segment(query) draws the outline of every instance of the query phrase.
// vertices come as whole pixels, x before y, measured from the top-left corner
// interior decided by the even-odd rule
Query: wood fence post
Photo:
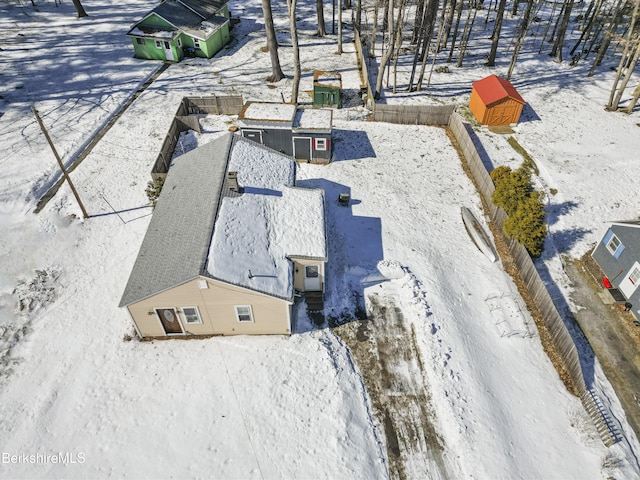
[[[83,218],[90,218],[83,204],[80,199],[78,194],[68,174],[56,149],[35,107],[32,107],[31,109],[41,129],[44,134],[46,139],[52,150],[62,172],[64,177],[68,183],[81,209],[83,214]]]

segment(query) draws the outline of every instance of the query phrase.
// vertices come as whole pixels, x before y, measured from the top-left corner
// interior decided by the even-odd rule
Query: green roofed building
[[[149,59],[178,62],[185,56],[210,58],[218,52],[230,39],[230,16],[226,0],[165,0],[146,15],[142,20],[134,25],[127,34],[132,40],[136,58]]]

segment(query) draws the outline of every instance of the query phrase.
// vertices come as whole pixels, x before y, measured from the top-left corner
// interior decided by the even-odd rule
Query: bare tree
[[[292,90],[291,103],[297,104],[298,100],[299,87],[301,76],[301,71],[299,49],[296,16],[296,6],[297,0],[287,0],[287,3],[289,15],[290,30],[293,50],[294,73],[292,85]]]
[[[324,17],[324,9],[323,0],[316,0],[317,19],[318,27],[317,35],[320,37],[324,37],[326,34],[325,24]]]
[[[73,4],[76,9],[78,17],[79,18],[88,16],[83,6],[82,5],[80,0],[72,0]]]
[[[343,2],[342,0],[338,0],[338,34],[337,38],[338,48],[337,54],[340,55],[343,53],[342,42],[342,18]]]
[[[606,107],[607,110],[616,110],[618,106],[625,88],[634,70],[640,56],[640,37],[634,38],[634,31],[640,4],[640,0],[636,0],[632,16],[625,41],[624,51],[623,51],[611,91],[609,101]],[[623,76],[624,78],[621,85],[618,84]]]
[[[278,53],[278,45],[273,20],[271,4],[271,0],[262,0],[262,8],[265,21],[265,27],[267,42],[267,47],[270,54],[272,69],[272,74],[267,79],[268,82],[277,82],[284,78],[285,76],[281,68]]]
[[[517,38],[512,57],[506,77],[506,79],[510,79],[514,69],[520,51],[523,43],[531,24],[531,14],[534,4],[534,0],[527,0],[527,5],[522,20],[519,33]]]
[[[499,2],[496,21],[495,22],[493,33],[491,37],[492,41],[492,45],[490,51],[486,64],[488,66],[495,66],[495,61],[497,54],[497,50],[501,32],[502,25],[506,4],[506,0],[500,0]]]
[[[471,0],[470,3],[468,14],[465,24],[465,27],[462,36],[460,46],[460,51],[456,65],[458,68],[462,66],[464,57],[466,53],[467,48],[469,40],[475,21],[477,14],[477,0]]]
[[[640,97],[640,82],[636,87],[632,95],[631,101],[623,108],[618,109],[623,112],[628,114],[632,113],[633,110],[637,104]]]
[[[562,52],[564,40],[567,28],[569,24],[570,17],[572,9],[574,4],[574,0],[565,0],[565,3],[563,7],[563,14],[559,17],[557,26],[559,22],[559,28],[556,39],[552,48],[550,55],[556,57],[556,61],[561,64],[562,60]]]
[[[624,7],[626,4],[626,0],[619,0],[614,8],[614,14],[608,16],[613,18],[612,19],[608,26],[607,30],[605,32],[604,37],[597,51],[597,55],[591,68],[587,76],[591,76],[594,74],[595,70],[601,63],[613,37],[614,37],[620,23],[623,17]]]
[[[385,70],[392,56],[399,48],[402,42],[402,25],[404,0],[400,0],[397,17],[394,23],[394,0],[389,0],[388,13],[388,18],[387,23],[389,28],[388,37],[389,44],[381,59],[376,82],[376,87],[374,95],[374,99],[380,99]]]
[[[458,0],[456,7],[457,12],[456,15],[456,19],[454,29],[452,36],[452,40],[449,54],[447,62],[451,62],[452,60],[456,44],[461,17],[463,8],[463,0]]]

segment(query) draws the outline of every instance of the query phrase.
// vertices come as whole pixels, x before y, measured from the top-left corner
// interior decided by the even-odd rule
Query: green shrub
[[[504,223],[503,229],[506,236],[515,240],[526,248],[531,256],[536,257],[541,255],[547,232],[543,199],[543,194],[532,187],[530,166],[525,162],[519,169],[513,171],[510,167],[500,166],[493,170],[490,175],[495,185],[495,190],[492,196],[493,203],[504,210],[508,216]]]
[[[156,204],[161,192],[164,182],[164,178],[160,177],[148,182],[145,192],[151,204],[152,208],[155,208]]]

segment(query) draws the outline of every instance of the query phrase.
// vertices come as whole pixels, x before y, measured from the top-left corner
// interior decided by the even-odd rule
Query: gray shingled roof
[[[141,247],[119,306],[126,306],[190,280],[203,273],[223,185],[233,134],[229,133],[175,159],[170,169]]]
[[[216,0],[178,0],[204,18],[210,17],[211,16],[224,7],[227,2],[227,0],[220,1]]]
[[[168,0],[163,2],[152,10],[167,21],[181,29],[198,26],[204,19],[175,0]]]

